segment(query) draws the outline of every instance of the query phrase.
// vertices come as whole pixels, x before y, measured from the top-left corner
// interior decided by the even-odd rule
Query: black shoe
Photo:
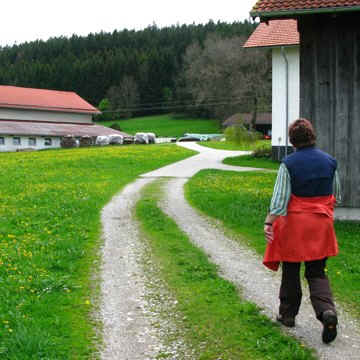
[[[295,318],[293,317],[287,317],[280,315],[279,314],[276,318],[276,320],[284,325],[284,326],[289,327],[295,327]]]
[[[338,321],[336,313],[332,310],[327,310],[323,312],[322,317],[323,328],[322,337],[322,341],[326,344],[330,343],[331,342],[336,338],[337,334],[337,327]]]

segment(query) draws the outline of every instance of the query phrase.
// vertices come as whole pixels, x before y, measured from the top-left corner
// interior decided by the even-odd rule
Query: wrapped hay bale
[[[123,144],[124,137],[122,135],[118,134],[112,134],[114,135],[109,135],[109,140],[110,144],[120,145]]]
[[[77,146],[75,137],[71,135],[67,135],[63,137],[62,136],[60,144],[62,148],[73,148]]]
[[[135,144],[149,144],[149,138],[147,133],[136,133],[135,136]]]
[[[155,144],[156,139],[156,135],[154,133],[150,132],[148,134],[147,132],[149,143],[151,144]]]
[[[97,136],[96,141],[96,145],[104,146],[105,145],[109,145],[110,140],[109,137],[110,136]]]

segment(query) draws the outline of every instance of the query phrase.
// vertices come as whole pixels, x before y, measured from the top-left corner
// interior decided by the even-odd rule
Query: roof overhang
[[[100,114],[102,113],[98,110],[93,110],[95,111],[89,110],[78,109],[68,108],[53,107],[47,106],[48,107],[37,106],[30,106],[18,104],[10,104],[0,103],[0,108],[12,109],[23,110],[47,111],[53,112],[74,113],[78,113],[92,115]]]
[[[271,19],[280,18],[295,18],[299,16],[305,15],[324,14],[333,14],[355,12],[360,11],[360,6],[348,6],[346,7],[335,7],[327,8],[305,9],[299,9],[276,11],[268,11],[270,12],[262,11],[251,11],[250,14],[253,18],[259,17],[261,21],[266,21]]]
[[[91,124],[58,123],[45,122],[29,121],[0,120],[0,136],[4,135],[11,136],[64,136],[68,135],[79,136],[106,136],[116,134],[127,135],[126,133],[115,130],[114,129],[91,123]]]
[[[243,47],[248,50],[249,49],[271,49],[280,48],[278,49],[285,48],[298,48],[301,46],[298,44],[291,45],[287,44],[281,44],[277,45],[271,45],[253,46]]]

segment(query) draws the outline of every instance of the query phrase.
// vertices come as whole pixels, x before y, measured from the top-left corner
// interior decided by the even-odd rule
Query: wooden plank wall
[[[301,40],[300,57],[300,116],[307,118],[314,123],[318,139],[317,146],[337,158],[344,196],[343,206],[352,207],[360,207],[360,26],[360,13],[345,15],[308,15],[298,19]]]

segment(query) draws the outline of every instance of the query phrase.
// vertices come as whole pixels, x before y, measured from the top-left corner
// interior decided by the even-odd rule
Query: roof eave
[[[22,110],[26,110],[47,111],[54,112],[75,113],[79,113],[91,115],[97,115],[102,113],[99,110],[95,109],[96,110],[88,109],[74,109],[70,108],[50,107],[45,107],[31,106],[12,104],[0,104],[0,108],[17,109]]]
[[[250,46],[246,46],[248,47],[243,46],[243,48],[248,49],[268,48],[267,49],[271,48],[292,47],[298,47],[301,45],[299,44],[279,44],[275,45],[268,45]]]
[[[274,11],[265,12],[259,11],[254,11],[250,12],[250,16],[254,18],[258,17],[263,20],[274,18],[289,18],[296,17],[301,15],[334,13],[355,12],[360,11],[360,6],[355,6],[351,7],[335,7],[329,8],[307,9],[292,10]]]

